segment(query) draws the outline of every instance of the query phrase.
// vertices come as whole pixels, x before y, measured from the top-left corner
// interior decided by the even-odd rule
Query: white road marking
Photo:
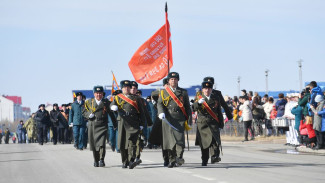
[[[187,174],[191,174],[193,172],[183,169],[177,168],[173,168],[173,170],[178,172]]]
[[[192,176],[200,178],[206,180],[211,181],[216,179],[213,178],[205,177],[197,174],[193,174]]]

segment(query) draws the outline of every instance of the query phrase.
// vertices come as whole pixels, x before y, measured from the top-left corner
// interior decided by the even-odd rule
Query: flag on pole
[[[172,49],[170,28],[167,16],[167,10],[166,12],[166,22],[153,36],[140,46],[131,59],[128,64],[131,71],[136,82],[146,85],[158,81],[164,78],[168,74],[169,70],[173,65],[172,54]],[[169,62],[169,68],[167,67]]]
[[[111,95],[113,95],[113,93],[117,90],[119,90],[119,87],[114,74],[112,71],[113,79],[112,84]],[[113,101],[113,97],[111,97],[110,101]]]
[[[74,91],[73,93],[73,99],[77,98],[76,97],[76,93]]]

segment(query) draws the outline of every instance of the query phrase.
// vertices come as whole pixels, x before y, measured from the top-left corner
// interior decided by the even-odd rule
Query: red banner
[[[172,47],[170,37],[171,37],[168,20],[167,22],[168,25],[166,29],[166,24],[161,27],[158,31],[137,50],[131,59],[128,64],[131,71],[134,77],[136,82],[146,85],[160,80],[167,76],[168,72],[168,67],[167,69],[168,61],[169,57],[169,63],[170,69],[173,65],[172,54]],[[167,40],[168,38],[168,49],[166,45]],[[165,33],[168,28],[168,34]]]

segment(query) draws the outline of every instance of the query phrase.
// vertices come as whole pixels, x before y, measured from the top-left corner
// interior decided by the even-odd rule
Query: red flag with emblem
[[[170,28],[168,20],[167,11],[166,9],[166,23],[149,39],[145,43],[140,46],[131,59],[128,64],[131,71],[134,77],[135,81],[142,84],[147,85],[160,80],[164,78],[168,74],[169,70],[173,65],[172,54],[172,49]],[[169,69],[168,66],[168,61],[169,63]]]

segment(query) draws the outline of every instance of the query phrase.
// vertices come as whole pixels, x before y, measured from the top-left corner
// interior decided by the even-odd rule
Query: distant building
[[[22,120],[27,120],[31,114],[31,111],[29,107],[23,107],[22,104],[22,97],[18,96],[11,96],[3,95],[1,96],[0,107],[0,121],[7,121],[12,122]]]
[[[0,96],[0,121],[3,121],[14,122],[14,102],[6,98],[7,97]]]

